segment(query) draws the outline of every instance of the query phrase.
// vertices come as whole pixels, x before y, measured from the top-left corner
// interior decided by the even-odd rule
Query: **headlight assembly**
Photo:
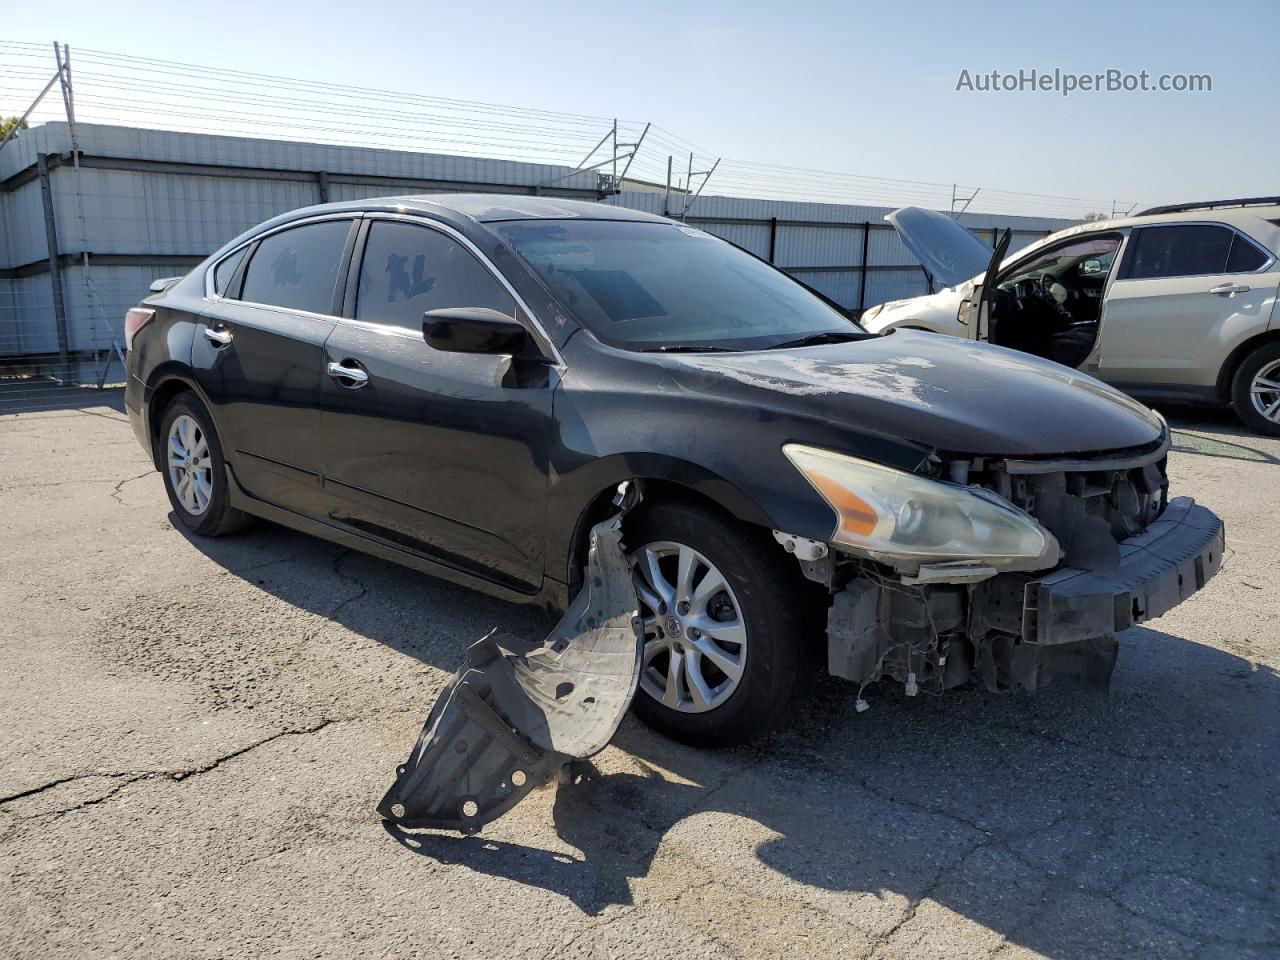
[[[833,509],[838,518],[831,542],[885,558],[932,562],[960,560],[989,560],[1000,566],[1023,569],[1039,569],[1056,563],[1060,552],[1055,538],[1026,514],[993,495],[983,495],[957,485],[940,482],[842,454],[797,444],[784,445],[783,453]]]

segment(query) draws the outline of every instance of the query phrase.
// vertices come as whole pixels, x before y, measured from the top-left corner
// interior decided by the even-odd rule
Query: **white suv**
[[[1132,217],[1087,223],[1060,231],[1005,258],[1008,234],[992,249],[944,214],[911,206],[887,216],[932,277],[949,286],[937,293],[883,304],[866,311],[860,321],[870,332],[887,333],[899,328],[919,329],[991,342],[1062,362],[1145,399],[1229,402],[1245,424],[1260,432],[1280,436],[1280,317],[1274,315],[1280,276],[1280,197],[1161,206]]]

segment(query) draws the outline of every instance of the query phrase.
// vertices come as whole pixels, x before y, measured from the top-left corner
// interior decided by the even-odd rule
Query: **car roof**
[[[581,219],[648,222],[674,222],[665,217],[600,202],[506,194],[443,194],[400,198],[418,204],[445,208],[481,223],[511,220],[547,219]]]
[[[292,213],[300,215],[345,211],[392,210],[400,212],[418,212],[451,220],[465,219],[479,224],[516,220],[555,219],[587,219],[594,220],[675,223],[669,218],[606,203],[550,197],[495,193],[449,194],[445,193],[389,196],[313,206]]]
[[[1249,233],[1262,229],[1275,227],[1274,221],[1280,218],[1280,205],[1259,205],[1254,206],[1189,209],[1157,214],[1131,216],[1093,222],[1087,225],[1092,228],[1104,227],[1115,228],[1166,223],[1205,222],[1218,222],[1234,225]]]
[[[1003,263],[1011,263],[1049,244],[1083,234],[1129,229],[1134,227],[1166,224],[1219,223],[1234,227],[1264,247],[1274,256],[1280,254],[1280,205],[1256,205],[1251,206],[1185,210],[1153,215],[1125,217],[1082,223],[1051,234],[1010,254]]]

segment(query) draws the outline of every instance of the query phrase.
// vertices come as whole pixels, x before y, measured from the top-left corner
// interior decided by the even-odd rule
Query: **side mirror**
[[[1083,261],[1080,268],[1080,273],[1085,276],[1094,275],[1103,272],[1103,266],[1100,260],[1094,259]]]
[[[488,308],[471,307],[433,309],[424,313],[423,330],[425,341],[435,349],[448,352],[521,355],[532,345],[527,330],[513,317]]]

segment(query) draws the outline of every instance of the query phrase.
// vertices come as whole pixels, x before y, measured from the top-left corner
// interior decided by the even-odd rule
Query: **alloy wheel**
[[[703,713],[721,706],[735,691],[742,679],[747,651],[747,632],[738,600],[722,573],[700,553],[686,545],[666,540],[644,545],[634,552],[633,578],[640,603],[645,639],[639,687],[649,696],[672,709],[688,713]]]
[[[212,459],[207,439],[200,425],[189,415],[184,414],[176,417],[170,427],[167,443],[167,459],[169,480],[178,500],[191,515],[199,516],[208,509],[212,497],[213,487]]]
[[[1250,388],[1251,401],[1255,410],[1266,419],[1280,424],[1280,360],[1275,360],[1261,367],[1253,378]]]

